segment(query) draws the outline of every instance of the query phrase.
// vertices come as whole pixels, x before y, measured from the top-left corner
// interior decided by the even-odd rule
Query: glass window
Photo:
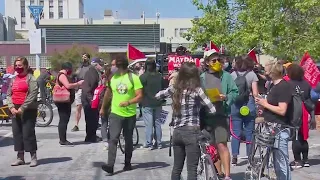
[[[49,7],[53,7],[53,0],[49,0]]]
[[[44,6],[44,0],[40,0],[39,4],[40,6]]]
[[[22,29],[26,28],[26,22],[21,22],[21,28],[24,28]]]
[[[176,38],[177,36],[178,38],[178,28],[175,28],[174,34]]]
[[[63,0],[59,0],[58,2],[58,6],[63,6]]]
[[[190,28],[180,28],[180,31],[179,34],[181,38],[183,35],[183,34],[187,33]]]
[[[162,28],[160,32],[160,36],[163,37],[164,37],[164,29]]]
[[[60,19],[63,18],[63,12],[59,12],[59,17]]]
[[[54,12],[49,12],[49,19],[53,19],[54,17]]]
[[[35,1],[34,0],[30,0],[30,5],[35,5]]]

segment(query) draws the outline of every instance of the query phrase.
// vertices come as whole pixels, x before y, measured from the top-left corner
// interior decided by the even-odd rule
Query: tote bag
[[[70,91],[64,86],[61,84],[60,86],[59,77],[60,75],[64,73],[60,73],[57,78],[57,81],[53,89],[53,101],[56,103],[66,103],[70,102]]]

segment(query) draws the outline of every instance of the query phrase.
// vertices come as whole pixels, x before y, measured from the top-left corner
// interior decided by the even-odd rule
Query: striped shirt
[[[202,105],[203,105],[207,106],[211,114],[212,113],[216,113],[216,108],[210,101],[209,99],[205,94],[201,87],[197,88],[195,92],[187,92],[187,90],[184,90],[182,94],[181,105],[181,113],[177,114],[173,114],[173,127],[175,128],[185,126],[200,126],[200,109]],[[171,97],[173,95],[174,91],[173,87],[171,86],[165,90],[158,92],[155,97],[158,99],[163,99],[167,97]]]

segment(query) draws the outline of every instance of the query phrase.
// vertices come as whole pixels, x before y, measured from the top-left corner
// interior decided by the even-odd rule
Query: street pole
[[[40,54],[36,54],[36,70],[40,71],[41,66],[40,63]],[[39,25],[40,17],[37,18],[39,18],[38,21],[39,22],[35,22],[36,24],[36,28],[39,29]],[[37,4],[35,5],[40,5],[40,0],[37,0],[36,2]],[[36,18],[35,21],[37,21]]]

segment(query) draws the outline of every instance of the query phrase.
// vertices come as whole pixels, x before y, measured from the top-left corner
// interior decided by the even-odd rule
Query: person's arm
[[[171,86],[170,85],[167,89],[160,91],[155,95],[155,98],[159,100],[162,99],[164,99],[171,96],[173,93],[173,87]]]
[[[239,94],[238,88],[236,84],[232,78],[231,75],[229,79],[228,78],[228,82],[227,86],[228,86],[226,97],[227,97],[226,101],[226,105],[229,106],[234,102],[236,98]]]
[[[58,81],[61,82],[62,85],[68,89],[74,89],[80,86],[80,83],[76,82],[78,83],[70,83],[66,75],[65,74],[61,74],[60,76],[59,74],[59,78]]]
[[[200,98],[202,104],[206,106],[207,106],[210,111],[210,113],[214,113],[216,112],[216,108],[215,107],[211,102],[209,98],[208,98],[202,89],[203,88],[199,88],[198,90],[198,94]]]
[[[251,85],[252,89],[252,93],[253,97],[257,97],[259,93],[258,88],[258,82],[259,80],[257,76],[254,72],[252,72],[253,74],[253,80]]]
[[[106,108],[107,110],[107,105],[111,103],[110,102],[112,99],[112,94],[111,87],[107,86],[106,89],[103,99],[101,111],[102,109],[103,113]]]
[[[34,76],[33,75],[29,75],[27,76],[31,76],[30,79],[28,86],[30,87],[28,87],[29,91],[28,89],[28,94],[24,102],[20,107],[19,110],[20,108],[22,112],[29,107],[29,105],[36,101],[38,93],[38,84]]]
[[[132,99],[128,101],[129,106],[130,104],[134,104],[138,103],[142,100],[143,96],[143,92],[142,90],[143,86],[138,76],[134,75],[132,75],[134,86],[135,93],[135,97]]]
[[[7,100],[8,108],[10,109],[14,108],[14,105],[12,101],[12,84],[15,78],[14,77],[10,80],[11,82],[9,84],[7,92]],[[9,82],[9,79],[8,80]]]
[[[84,80],[84,84],[82,85],[82,89],[83,95],[84,93],[89,103],[90,101],[90,104],[93,98],[93,94],[91,93],[93,90],[94,82],[99,81],[99,77],[98,73],[95,69],[91,68],[85,73]]]

